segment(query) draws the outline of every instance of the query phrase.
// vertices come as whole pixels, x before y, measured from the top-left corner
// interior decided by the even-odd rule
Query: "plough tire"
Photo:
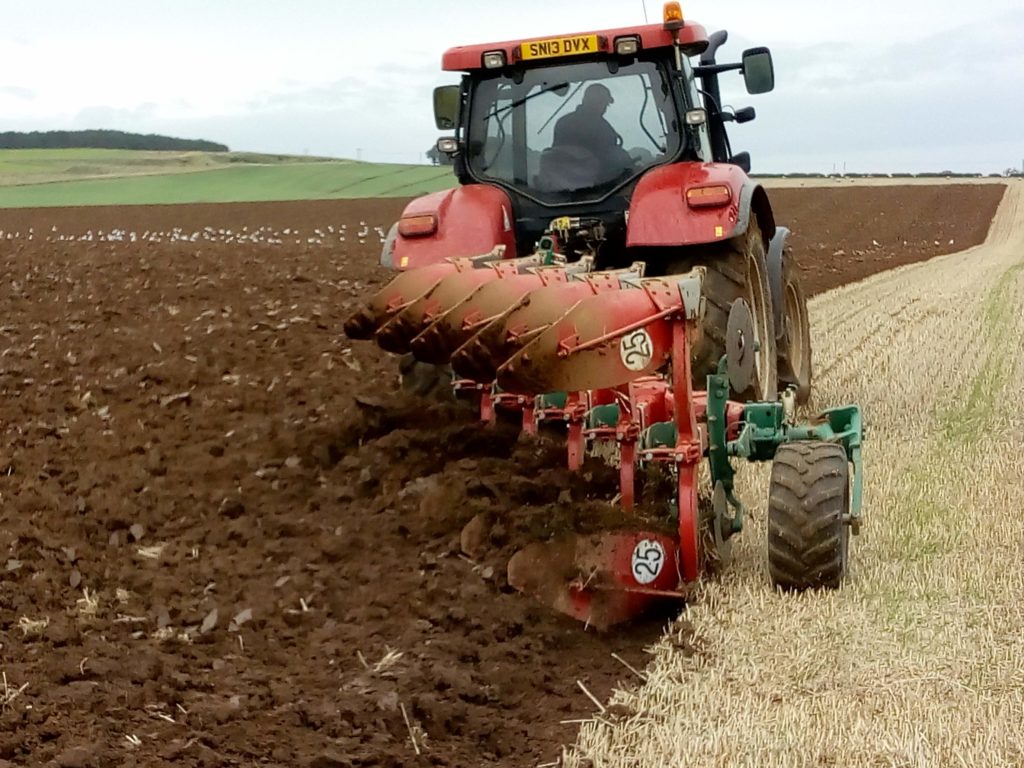
[[[798,591],[823,588],[834,589],[839,587],[847,570],[850,528],[845,519],[850,507],[848,461],[844,447],[835,444],[809,441],[784,444],[778,448],[772,466],[768,511],[768,554],[770,575],[774,586],[785,591]]]

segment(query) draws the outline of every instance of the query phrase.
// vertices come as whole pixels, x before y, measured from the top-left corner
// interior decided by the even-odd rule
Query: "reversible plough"
[[[515,555],[509,563],[509,584],[592,626],[607,626],[638,616],[654,601],[685,596],[685,585],[698,579],[710,564],[729,561],[732,537],[744,528],[745,508],[736,495],[734,459],[773,463],[769,507],[769,563],[773,584],[788,590],[837,586],[845,573],[850,532],[858,533],[861,504],[861,415],[857,405],[830,409],[808,424],[796,423],[796,397],[790,389],[774,402],[733,402],[728,393],[747,390],[757,364],[750,306],[738,298],[729,312],[725,355],[703,389],[693,387],[690,351],[702,329],[704,266],[684,274],[647,278],[642,262],[620,270],[595,271],[589,257],[570,264],[558,253],[557,236],[547,233],[529,257],[506,259],[502,246],[481,257],[451,259],[401,273],[344,325],[352,339],[373,339],[386,350],[453,370],[453,390],[478,392],[482,422],[493,422],[498,408],[521,413],[524,432],[535,434],[541,422],[566,424],[569,469],[579,469],[587,452],[618,455],[624,526],[618,530],[533,544]],[[637,467],[664,464],[675,484],[666,519],[675,525],[657,530],[625,525],[634,510]],[[698,498],[699,467],[706,460],[709,492]]]

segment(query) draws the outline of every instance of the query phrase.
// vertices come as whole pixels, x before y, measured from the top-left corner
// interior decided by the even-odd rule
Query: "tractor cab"
[[[474,180],[499,184],[536,204],[555,207],[598,202],[652,167],[680,156],[685,148],[696,158],[707,136],[689,135],[681,127],[668,68],[654,60],[620,62],[612,59],[552,66],[471,80],[470,114],[466,126],[465,173]]]
[[[700,25],[684,21],[678,3],[668,3],[664,24],[455,48],[444,53],[443,69],[464,72],[461,85],[439,87],[434,94],[436,125],[455,134],[438,141],[438,149],[452,156],[460,184],[491,184],[505,191],[513,203],[518,252],[525,255],[556,216],[574,216],[588,222],[591,231],[598,223],[613,250],[622,251],[631,196],[639,180],[653,168],[684,161],[734,163],[748,171],[749,155],[732,156],[724,126],[725,121],[751,119],[752,109],[733,114],[721,110],[717,77],[727,69],[743,69],[750,93],[769,91],[774,83],[770,55],[765,48],[747,51],[741,64],[718,65],[713,56],[725,39],[725,32],[709,37]]]

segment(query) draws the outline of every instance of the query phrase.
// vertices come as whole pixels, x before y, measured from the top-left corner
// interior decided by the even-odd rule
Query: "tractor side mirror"
[[[744,172],[749,174],[751,170],[751,157],[749,153],[745,151],[736,154],[729,158],[728,163],[735,165],[741,168]]]
[[[756,112],[753,106],[739,109],[735,111],[734,118],[736,123],[741,124],[752,121],[756,118]]]
[[[742,71],[748,93],[753,95],[771,92],[774,88],[774,69],[770,49],[762,47],[745,50],[742,57]]]
[[[434,89],[433,98],[436,127],[441,130],[453,130],[458,126],[461,98],[460,86],[456,85],[439,86]]]

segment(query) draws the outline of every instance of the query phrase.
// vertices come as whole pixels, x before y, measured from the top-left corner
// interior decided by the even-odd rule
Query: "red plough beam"
[[[643,279],[641,264],[627,270],[591,272],[589,263],[546,265],[539,256],[503,261],[497,253],[473,259],[459,259],[401,274],[345,325],[352,338],[375,338],[382,348],[436,364],[451,363],[458,388],[475,388],[481,391],[481,417],[490,421],[496,406],[521,409],[525,430],[532,431],[537,420],[554,419],[566,422],[569,435],[569,467],[580,467],[586,442],[585,421],[591,407],[616,402],[620,412],[613,436],[619,445],[622,504],[632,510],[637,445],[645,429],[653,423],[672,421],[677,429],[675,446],[658,448],[656,460],[672,463],[677,477],[679,520],[676,536],[665,530],[629,530],[572,536],[527,547],[509,562],[509,583],[569,614],[599,627],[633,618],[655,600],[680,596],[679,583],[696,580],[700,572],[700,524],[697,500],[697,469],[707,441],[698,425],[701,399],[692,391],[688,334],[694,333],[701,312],[703,268],[683,276]],[[565,392],[564,405],[552,405],[535,397],[552,392]],[[659,373],[671,362],[669,378]],[[591,438],[612,439],[607,431]]]

